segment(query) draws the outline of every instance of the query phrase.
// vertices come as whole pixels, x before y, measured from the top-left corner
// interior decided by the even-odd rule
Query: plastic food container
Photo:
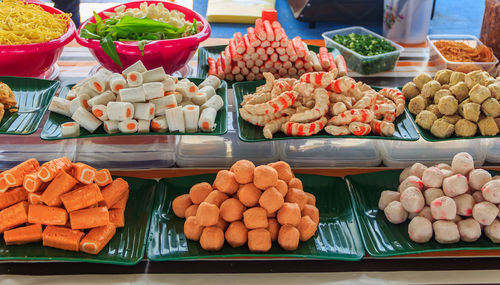
[[[237,161],[243,159],[249,160],[253,162],[257,165],[278,161],[279,159],[277,143],[272,141],[249,143],[244,142],[239,139],[236,129],[236,117],[235,113],[228,113],[228,132],[222,136],[179,136],[179,141],[176,150],[176,162],[178,167],[187,167],[228,168]]]
[[[428,142],[421,138],[419,141],[412,142],[390,141],[378,141],[378,147],[380,151],[384,165],[391,167],[403,168],[418,162],[428,166],[442,163],[446,163],[450,164],[455,154],[462,152],[467,152],[474,158],[475,167],[479,167],[483,165],[485,161],[487,144],[485,140],[478,140],[474,144],[469,140],[456,140],[452,142]]]
[[[62,53],[64,46],[70,42],[74,37],[75,31],[75,26],[71,19],[68,23],[68,28],[65,34],[58,38],[47,42],[42,43],[19,45],[0,45],[0,76],[38,77],[47,72],[56,62]],[[30,4],[38,5],[51,14],[62,14],[63,12],[52,7],[39,3],[40,2],[26,1]]]
[[[94,16],[83,23],[77,31],[76,39],[79,44],[88,48],[96,60],[104,67],[114,72],[120,72],[126,68],[139,60],[143,62],[147,69],[151,69],[163,66],[166,73],[171,74],[185,66],[195,53],[198,47],[199,43],[208,38],[211,32],[210,26],[204,17],[194,11],[179,5],[168,2],[160,1],[138,1],[136,2],[124,3],[107,9],[99,14],[103,19],[109,18],[103,12],[113,12],[116,7],[124,5],[128,8],[137,8],[144,2],[151,4],[161,3],[169,10],[177,10],[185,14],[185,19],[190,21],[194,18],[203,24],[203,28],[198,34],[183,38],[166,40],[161,40],[153,41],[145,46],[143,56],[139,50],[137,42],[115,42],[116,49],[123,66],[121,67],[117,64],[103,51],[98,40],[80,38],[80,31],[89,22],[95,23]]]
[[[279,150],[280,160],[286,161],[293,167],[373,167],[381,165],[381,156],[376,146],[376,140],[348,139],[308,139],[306,140],[288,140],[279,142]]]
[[[330,48],[335,48],[339,50],[345,59],[348,68],[362,74],[369,74],[392,70],[395,66],[401,53],[404,49],[404,48],[392,41],[362,27],[357,26],[325,32],[322,35],[326,46]],[[332,40],[332,37],[336,35],[346,35],[351,34],[371,35],[388,41],[397,50],[390,52],[372,56],[364,56]]]
[[[468,72],[474,69],[481,69],[490,73],[490,75],[495,76],[496,71],[495,66],[499,63],[498,59],[494,56],[495,62],[456,62],[448,61],[437,49],[434,45],[434,42],[441,40],[446,40],[459,41],[464,42],[472,47],[476,47],[480,45],[483,45],[481,41],[474,36],[470,35],[428,35],[427,38],[430,47],[429,60],[438,70],[443,69],[450,69],[456,71]]]
[[[499,164],[500,162],[500,140],[496,139],[488,139],[488,144],[486,157],[486,161],[492,163]]]

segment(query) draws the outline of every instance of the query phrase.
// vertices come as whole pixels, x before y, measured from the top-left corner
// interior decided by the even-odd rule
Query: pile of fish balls
[[[474,169],[474,162],[472,156],[464,151],[455,155],[450,166],[444,163],[429,167],[417,162],[401,172],[399,179],[400,184],[397,191],[387,190],[382,192],[378,205],[379,209],[384,211],[385,216],[392,224],[402,224],[409,218],[408,230],[409,238],[413,241],[419,243],[426,243],[434,236],[435,240],[442,244],[456,243],[460,241],[473,242],[480,238],[482,231],[494,243],[500,242],[500,222],[499,218],[500,190],[500,176],[493,177],[489,172],[483,169]]]
[[[226,241],[233,249],[247,244],[250,251],[263,253],[270,250],[273,242],[277,242],[285,250],[296,250],[300,241],[305,242],[315,235],[319,222],[319,210],[315,207],[316,199],[314,195],[304,191],[302,181],[294,176],[290,166],[286,162],[280,161],[266,165],[255,166],[250,160],[239,160],[228,170],[219,171],[212,185],[205,182],[193,185],[188,194],[181,195],[175,198],[172,204],[172,209],[177,217],[186,219],[184,226],[184,233],[187,239],[200,242],[202,248],[208,251],[220,251]]]

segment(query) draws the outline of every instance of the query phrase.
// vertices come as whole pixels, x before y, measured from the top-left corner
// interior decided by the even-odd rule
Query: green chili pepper
[[[116,63],[122,68],[122,64],[119,58],[118,54],[116,50],[116,47],[113,40],[111,36],[111,33],[100,39],[101,48],[102,47],[104,52]]]

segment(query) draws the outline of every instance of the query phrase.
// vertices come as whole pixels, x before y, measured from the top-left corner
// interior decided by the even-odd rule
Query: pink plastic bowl
[[[60,56],[65,45],[69,43],[74,38],[75,30],[75,24],[70,19],[66,33],[60,37],[51,41],[42,43],[21,45],[0,45],[0,76],[38,77],[42,75],[46,72],[53,66]],[[51,14],[62,14],[63,12],[55,8],[31,1],[25,1],[27,2],[38,5]]]
[[[77,32],[76,39],[79,44],[88,48],[98,62],[107,69],[116,72],[120,72],[127,67],[140,60],[141,60],[148,69],[156,68],[162,66],[169,75],[185,66],[195,53],[198,47],[199,43],[208,38],[211,32],[210,26],[206,19],[197,13],[189,9],[179,5],[167,2],[159,1],[138,1],[122,4],[129,8],[137,8],[144,2],[151,4],[161,3],[169,10],[177,10],[185,14],[185,19],[190,21],[194,18],[203,24],[203,29],[195,35],[183,38],[175,39],[153,41],[145,46],[142,56],[139,50],[136,42],[114,42],[123,67],[121,67],[112,60],[102,49],[98,40],[80,38],[80,31],[89,22],[95,23],[94,16],[83,23]],[[104,19],[108,18],[103,12],[113,12],[118,5],[104,11],[98,14]]]

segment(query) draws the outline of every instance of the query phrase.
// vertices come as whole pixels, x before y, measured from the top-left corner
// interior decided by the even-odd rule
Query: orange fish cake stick
[[[90,208],[71,212],[69,215],[70,217],[71,229],[86,229],[93,228],[106,225],[110,223],[109,218],[109,213],[107,207],[99,207],[95,208]]]
[[[108,243],[116,233],[116,228],[113,224],[109,224],[104,226],[94,228],[88,232],[88,234],[81,240],[80,245],[80,251],[90,254],[94,254],[95,255],[99,253]]]
[[[32,193],[37,192],[38,192],[42,189],[45,184],[38,176],[38,173],[32,173],[27,175],[26,175],[23,182],[23,186],[26,190],[27,191]]]
[[[28,223],[47,225],[58,225],[62,226],[66,224],[68,219],[68,215],[65,209],[55,207],[51,207],[43,205],[30,205],[28,212]]]
[[[37,160],[32,158],[2,173],[3,181],[0,185],[0,192],[4,192],[10,187],[20,186],[23,184],[24,178],[27,174],[33,173],[39,169],[39,164]]]
[[[115,180],[101,191],[104,198],[105,203],[108,208],[110,208],[116,204],[125,195],[129,187],[128,183],[124,180],[122,178],[118,178]]]
[[[78,182],[78,181],[68,174],[63,170],[61,170],[48,186],[41,196],[42,200],[46,205],[51,206],[60,206],[62,202],[60,198],[61,195],[70,191]]]
[[[102,187],[107,185],[111,183],[113,181],[112,178],[112,177],[108,169],[103,169],[98,171],[97,171],[94,179],[98,186]]]
[[[129,191],[127,188],[126,194],[117,202],[109,209],[124,209],[126,208],[126,204],[128,200],[129,195]]]
[[[74,230],[68,228],[55,226],[47,226],[43,232],[42,237],[43,242],[43,246],[53,247],[65,250],[74,251],[79,251],[80,242],[84,234],[82,231]]]
[[[114,224],[116,228],[119,228],[124,227],[125,223],[125,217],[124,215],[125,209],[123,208],[119,209],[113,209],[109,210],[109,215],[110,223]]]
[[[0,210],[6,208],[19,202],[27,200],[27,194],[25,190],[21,187],[16,188],[3,193],[0,193]]]
[[[61,200],[65,207],[68,212],[70,212],[78,210],[83,209],[96,204],[99,202],[104,200],[99,187],[95,184],[91,184],[79,188],[75,190],[62,195]]]
[[[75,178],[82,183],[86,184],[90,184],[94,182],[95,174],[96,176],[96,169],[93,168],[85,164],[81,163],[73,163],[74,175]]]
[[[6,245],[18,245],[30,243],[37,242],[42,240],[42,227],[40,224],[28,225],[30,226],[20,227],[15,229],[9,230],[4,233],[4,238]]]
[[[0,212],[0,234],[7,230],[9,230],[23,224],[28,222],[28,203],[25,201],[23,201],[7,208],[1,211]]]
[[[43,203],[41,199],[41,194],[37,193],[28,193],[28,200],[29,204],[34,205],[43,205]]]
[[[44,182],[48,182],[54,179],[61,169],[62,171],[69,172],[72,168],[72,164],[68,157],[62,157],[50,161],[45,163],[41,166],[40,170],[38,173],[39,178]]]

